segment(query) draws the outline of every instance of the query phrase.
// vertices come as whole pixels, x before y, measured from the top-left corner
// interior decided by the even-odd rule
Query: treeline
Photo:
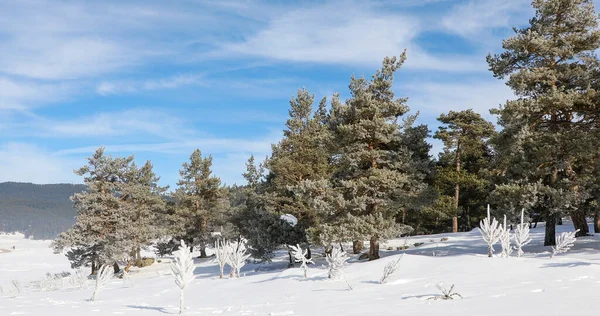
[[[268,260],[279,246],[300,244],[327,247],[352,241],[354,254],[361,252],[365,241],[369,241],[369,260],[379,258],[379,240],[406,234],[466,231],[477,226],[487,205],[514,218],[524,208],[528,214],[541,217],[547,223],[545,245],[553,245],[555,223],[563,216],[570,216],[580,235],[588,233],[586,216],[594,214],[598,222],[600,137],[598,130],[600,111],[600,62],[594,53],[600,46],[598,19],[590,0],[542,0],[532,2],[536,13],[528,28],[515,30],[515,35],[504,41],[502,54],[488,55],[487,60],[494,77],[506,80],[518,97],[491,111],[498,116],[500,131],[472,110],[452,111],[439,116],[440,128],[434,132],[416,122],[417,114],[409,114],[408,98],[396,97],[392,89],[395,74],[405,60],[405,54],[383,60],[382,67],[370,78],[352,77],[349,86],[350,98],[342,102],[337,94],[316,102],[309,90],[301,89],[291,101],[283,139],[272,147],[272,154],[259,163],[251,156],[244,175],[248,185],[225,187],[211,171],[212,158],[196,150],[182,166],[177,187],[172,195],[159,186],[150,161],[141,167],[134,165],[132,157],[107,157],[101,147],[77,173],[84,177],[88,190],[73,197],[78,214],[77,224],[55,241],[56,250],[70,248],[69,256],[76,265],[92,265],[123,260],[131,264],[140,259],[139,250],[158,240],[157,248],[166,254],[182,240],[206,254],[206,248],[218,238],[246,238],[254,258]],[[431,147],[426,140],[430,135],[444,142],[444,151],[435,158],[429,155]]]
[[[66,230],[74,224],[76,212],[69,198],[75,193],[84,190],[85,186],[68,184],[51,184],[43,185],[27,183],[6,182],[0,184],[0,231],[9,233],[22,232],[27,238],[40,239],[54,239],[60,233]]]

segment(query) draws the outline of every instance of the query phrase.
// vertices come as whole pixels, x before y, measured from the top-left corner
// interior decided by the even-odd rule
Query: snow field
[[[597,315],[593,302],[600,287],[600,275],[599,236],[580,237],[572,250],[550,260],[550,247],[542,247],[544,227],[542,223],[530,232],[534,240],[527,246],[523,257],[501,258],[498,244],[494,258],[487,258],[487,247],[477,231],[463,233],[408,237],[409,250],[403,251],[386,251],[389,246],[395,248],[405,244],[405,238],[390,240],[381,244],[382,259],[373,262],[357,261],[355,255],[351,255],[350,265],[343,271],[354,290],[349,290],[344,281],[328,281],[322,250],[315,250],[315,264],[309,266],[308,279],[304,279],[298,263],[295,268],[286,269],[287,252],[283,252],[270,264],[247,264],[242,270],[242,278],[229,279],[227,266],[225,279],[219,280],[219,267],[213,259],[195,259],[194,278],[186,289],[185,315],[361,315],[374,313],[378,315],[411,315],[423,313],[437,315],[571,315],[576,308],[578,315]],[[65,256],[52,254],[48,241],[31,241],[17,235],[1,235],[0,248],[18,247],[15,251],[0,254],[0,284],[5,289],[0,298],[0,315],[152,315],[177,314],[179,309],[179,291],[170,272],[170,259],[166,258],[150,267],[131,270],[132,285],[119,279],[111,280],[96,302],[89,301],[93,291],[92,280],[87,289],[77,289],[66,286],[57,291],[40,292],[31,288],[20,293],[9,293],[11,280],[16,279],[23,283],[41,278],[48,272],[71,271]],[[442,293],[435,286],[442,281],[448,288],[454,283],[455,289],[465,299],[443,300],[428,300]],[[392,276],[386,284],[379,284],[385,265],[398,258],[401,253],[405,253],[397,273]],[[572,225],[565,221],[565,225],[557,227],[557,233],[572,230]],[[415,248],[414,243],[425,243]],[[439,241],[444,237],[449,237],[447,241]]]

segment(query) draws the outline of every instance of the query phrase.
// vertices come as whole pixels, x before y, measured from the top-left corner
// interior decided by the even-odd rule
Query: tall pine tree
[[[405,98],[395,98],[392,88],[395,71],[401,67],[406,57],[404,52],[399,57],[385,58],[381,69],[370,79],[352,77],[349,87],[352,97],[343,105],[332,105],[332,118],[336,124],[335,134],[339,147],[337,167],[335,177],[345,201],[347,229],[364,238],[369,238],[370,242],[369,259],[374,260],[379,258],[379,237],[392,237],[399,233],[395,220],[396,216],[402,209],[395,202],[395,197],[409,191],[410,176],[407,172],[410,164],[410,152],[394,145],[400,144],[400,128],[397,119],[409,111]],[[363,241],[358,239],[355,244]]]
[[[190,161],[183,163],[180,173],[180,179],[177,183],[177,188],[173,196],[176,201],[175,215],[173,214],[174,222],[179,232],[178,236],[184,240],[189,247],[199,246],[201,257],[207,257],[206,252],[206,246],[210,244],[213,240],[213,233],[219,229],[218,223],[223,219],[224,214],[228,207],[228,198],[219,178],[213,175],[211,170],[212,162],[212,156],[202,157],[201,150],[197,149],[190,156]]]
[[[583,180],[589,174],[598,155],[598,92],[593,87],[598,61],[595,51],[600,48],[600,31],[598,27],[598,18],[591,0],[534,0],[532,4],[536,15],[531,19],[528,27],[515,30],[515,35],[503,41],[504,52],[497,55],[489,55],[487,61],[494,76],[501,79],[508,78],[507,85],[512,88],[518,99],[509,101],[502,107],[493,112],[500,115],[499,124],[504,128],[499,138],[497,149],[503,158],[503,173],[515,183],[527,188],[536,183],[536,195],[541,195],[537,207],[547,221],[545,245],[554,245],[554,225],[564,211],[570,214],[576,229],[580,230],[578,235],[585,235],[588,230],[585,218],[585,203],[590,197]]]

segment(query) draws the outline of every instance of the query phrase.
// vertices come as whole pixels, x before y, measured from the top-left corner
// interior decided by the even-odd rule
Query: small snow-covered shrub
[[[228,256],[229,260],[228,264],[233,268],[234,274],[237,274],[238,279],[241,276],[240,273],[241,268],[246,264],[246,260],[250,257],[250,254],[246,254],[246,244],[245,240],[241,240],[235,243],[231,243],[229,249],[230,251]]]
[[[46,273],[46,276],[42,279],[30,283],[31,287],[36,290],[45,292],[46,291],[53,291],[60,290],[63,285],[63,278],[64,272],[62,273],[55,273],[57,274]]]
[[[482,236],[483,240],[487,243],[488,247],[488,257],[492,257],[494,250],[493,245],[498,242],[501,236],[502,229],[497,220],[491,218],[489,204],[487,210],[487,217],[480,221],[480,227],[478,228]]]
[[[400,262],[404,255],[403,253],[398,259],[389,262],[384,268],[383,276],[382,277],[380,281],[381,285],[382,284],[386,283],[391,276],[398,270],[400,266]]]
[[[113,267],[110,265],[102,265],[98,271],[96,278],[95,287],[91,300],[92,301],[96,301],[97,299],[98,294],[103,290],[113,276],[114,275],[113,271]]]
[[[22,287],[19,281],[13,279],[11,282],[12,285],[16,293],[21,293],[22,291]]]
[[[528,223],[524,223],[524,209],[522,209],[521,216],[521,220],[520,224],[516,226],[515,233],[515,241],[517,252],[517,256],[520,257],[524,254],[522,247],[523,247],[529,243],[530,243],[532,239],[530,238],[529,231],[529,225]]]
[[[353,289],[345,277],[343,270],[348,264],[347,262],[348,258],[346,253],[340,249],[334,247],[331,252],[331,253],[326,255],[326,260],[328,264],[328,278],[335,280],[339,280],[341,279],[345,281],[349,289],[351,290]]]
[[[500,241],[502,249],[501,257],[508,258],[512,252],[513,251],[512,247],[510,243],[511,236],[509,227],[507,227],[507,224],[506,215],[504,215],[504,222],[502,227],[501,225]]]
[[[308,278],[308,265],[309,263],[313,264],[315,263],[311,259],[307,259],[308,249],[304,249],[304,251],[298,244],[295,246],[288,246],[290,247],[292,251],[292,255],[296,261],[302,262],[301,263],[301,267],[299,268],[303,269],[304,278]]]
[[[70,275],[69,280],[70,285],[75,288],[83,288],[86,286],[88,278],[85,274],[82,269],[77,269],[74,274]]]
[[[229,262],[230,248],[230,244],[223,241],[218,240],[216,241],[215,242],[215,258],[219,266],[220,270],[220,274],[219,278],[222,279],[224,274],[224,269],[225,265]]]
[[[564,232],[560,234],[561,235],[555,237],[556,242],[556,246],[552,247],[552,251],[551,258],[552,258],[557,254],[562,253],[567,251],[573,246],[576,239],[575,236],[579,229],[573,232]]]
[[[179,314],[182,314],[184,309],[184,291],[186,287],[191,281],[193,278],[194,265],[192,255],[189,248],[184,244],[186,243],[181,239],[181,244],[178,250],[174,254],[174,260],[171,264],[171,272],[175,279],[175,283],[180,289],[180,309]]]
[[[442,292],[442,295],[433,297],[430,297],[429,300],[436,300],[440,299],[445,300],[453,300],[455,296],[456,297],[460,297],[462,300],[462,296],[460,294],[453,291],[454,287],[454,283],[448,290],[445,286],[444,283],[440,283],[435,286]]]

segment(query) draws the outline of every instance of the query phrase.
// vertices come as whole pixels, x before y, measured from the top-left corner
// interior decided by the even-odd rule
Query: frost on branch
[[[326,255],[326,260],[328,264],[328,278],[335,280],[344,280],[351,291],[352,287],[346,279],[342,269],[348,265],[347,260],[349,259],[344,251],[340,249],[333,247],[331,253]]]
[[[102,265],[98,271],[97,274],[96,278],[95,287],[91,301],[96,301],[97,299],[98,294],[100,293],[102,289],[104,289],[108,282],[113,276],[113,267],[110,265]]]
[[[552,251],[551,258],[552,258],[557,254],[562,253],[567,251],[573,246],[576,239],[575,236],[579,229],[573,232],[564,232],[562,233],[558,236],[556,236],[556,246],[552,247]]]
[[[185,243],[182,239],[179,250],[174,253],[174,260],[171,264],[171,272],[175,279],[176,284],[180,289],[180,309],[179,314],[183,314],[184,298],[184,290],[189,283],[193,278],[194,265],[192,255],[189,248],[185,244]]]
[[[290,247],[292,251],[292,255],[296,261],[302,262],[301,263],[301,269],[303,269],[304,277],[305,278],[309,277],[308,276],[308,263],[314,264],[315,263],[311,259],[307,259],[308,251],[308,249],[303,250],[298,244],[295,246],[288,246]]]
[[[496,219],[492,219],[490,215],[490,210],[488,204],[487,211],[487,217],[480,221],[480,225],[479,230],[482,236],[483,240],[487,243],[488,247],[488,257],[492,257],[494,250],[493,245],[499,241],[502,230],[502,228]]]
[[[500,241],[502,249],[502,251],[501,256],[505,258],[509,257],[513,250],[511,245],[510,244],[510,231],[507,225],[506,219],[506,215],[504,215],[504,222],[502,227],[501,225]]]
[[[228,263],[232,268],[234,272],[239,279],[240,273],[241,268],[245,265],[246,261],[250,256],[250,254],[246,254],[246,244],[245,240],[241,240],[234,243],[229,244],[229,255],[228,259],[229,259]]]
[[[215,243],[215,252],[216,260],[219,265],[220,271],[220,279],[222,279],[224,274],[224,269],[225,265],[229,262],[230,248],[230,244],[223,241],[217,240]]]
[[[515,242],[517,250],[517,256],[520,257],[524,254],[522,247],[523,247],[528,244],[532,240],[529,235],[529,225],[528,223],[524,223],[524,209],[522,209],[521,216],[521,221],[519,225],[517,225],[515,232]]]
[[[383,276],[382,277],[380,281],[381,285],[382,284],[386,283],[391,276],[392,275],[398,270],[400,266],[400,262],[404,255],[403,253],[397,260],[390,261],[384,268]]]

